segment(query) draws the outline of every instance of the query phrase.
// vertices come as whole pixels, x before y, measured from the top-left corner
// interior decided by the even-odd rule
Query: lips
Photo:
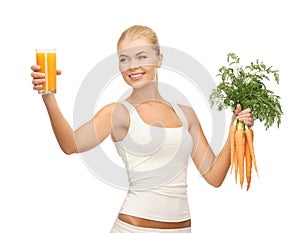
[[[134,74],[130,74],[129,77],[131,80],[137,80],[141,78],[142,78],[142,76],[146,73],[132,73]]]

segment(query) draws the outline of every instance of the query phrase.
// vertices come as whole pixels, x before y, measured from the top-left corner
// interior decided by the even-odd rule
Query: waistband
[[[186,228],[174,229],[166,229],[148,228],[140,227],[129,224],[117,218],[114,224],[110,233],[152,233],[191,233],[191,227]]]

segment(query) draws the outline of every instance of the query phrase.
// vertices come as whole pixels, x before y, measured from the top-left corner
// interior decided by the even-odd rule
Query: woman
[[[229,136],[221,152],[216,156],[210,147],[195,113],[191,107],[170,103],[161,96],[158,89],[157,70],[162,63],[163,57],[160,51],[157,35],[149,28],[144,26],[132,26],[123,32],[117,44],[120,71],[125,82],[132,87],[132,93],[126,100],[106,105],[89,121],[74,131],[63,117],[56,102],[54,94],[44,94],[42,97],[48,112],[55,135],[60,146],[64,153],[69,154],[84,152],[98,145],[109,135],[115,144],[117,150],[124,162],[128,173],[130,184],[126,199],[112,228],[111,233],[168,232],[180,232],[184,233],[191,232],[191,222],[186,191],[186,171],[188,160],[190,156],[200,173],[209,184],[218,187],[222,184],[230,165],[230,145]],[[238,105],[232,119],[236,117],[251,127],[253,123],[253,116],[250,108],[243,110]],[[40,67],[32,65],[33,89],[38,91],[44,81],[44,74],[38,72]]]

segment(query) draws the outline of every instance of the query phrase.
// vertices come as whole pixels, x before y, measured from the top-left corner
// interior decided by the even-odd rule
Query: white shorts
[[[150,228],[138,227],[127,223],[117,218],[112,228],[110,233],[191,233],[191,227],[186,228],[174,229],[162,229]]]

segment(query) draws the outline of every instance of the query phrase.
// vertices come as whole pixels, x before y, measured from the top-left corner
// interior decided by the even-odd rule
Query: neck
[[[129,101],[134,104],[140,104],[147,101],[154,101],[165,102],[165,101],[160,94],[158,88],[158,82],[156,81],[148,81],[137,85],[133,87],[133,90],[131,94],[127,99]]]

